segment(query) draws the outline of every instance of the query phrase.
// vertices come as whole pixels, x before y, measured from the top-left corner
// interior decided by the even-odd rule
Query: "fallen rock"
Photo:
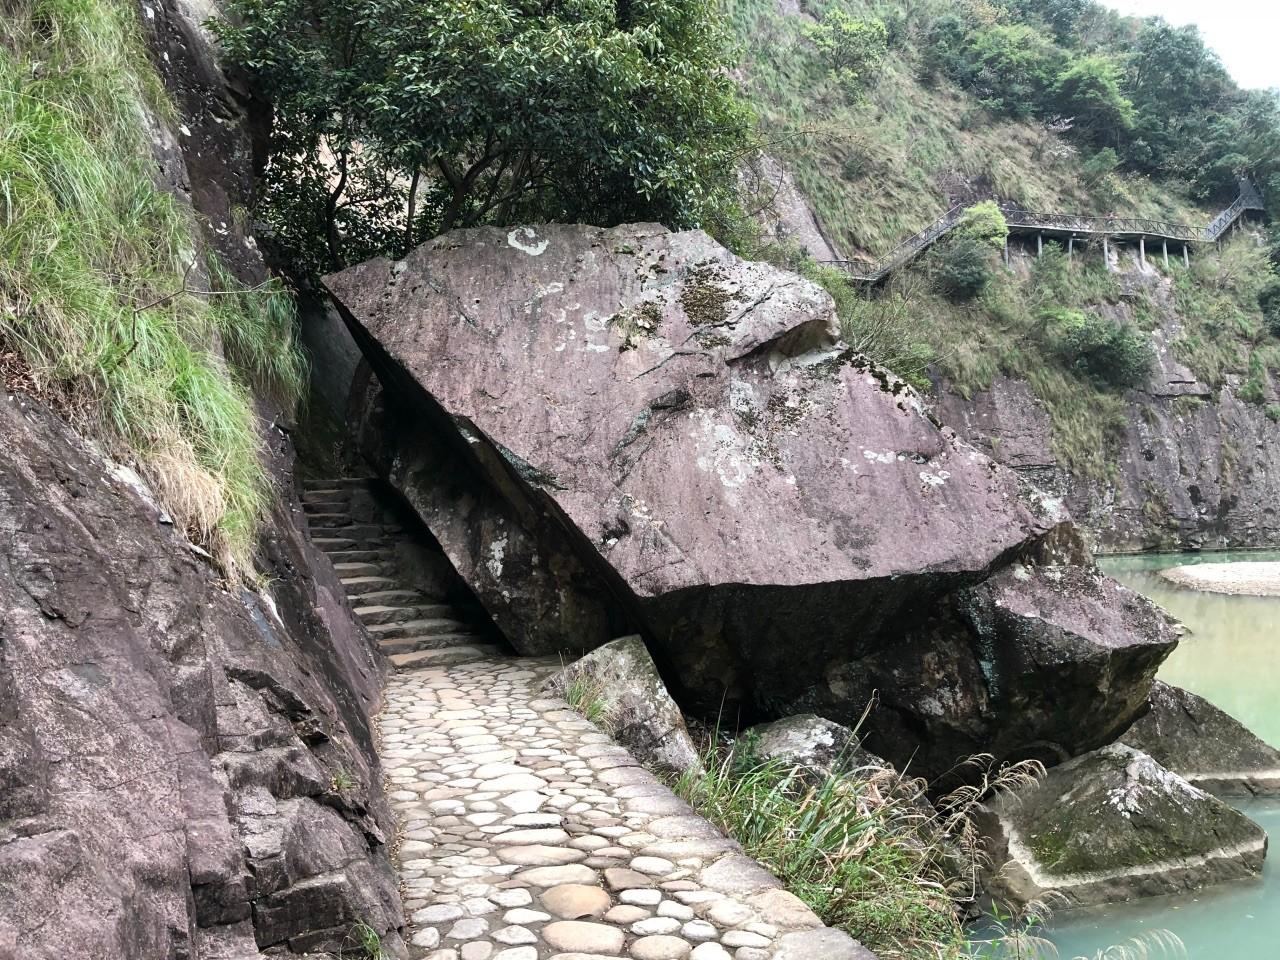
[[[1219,794],[1252,795],[1280,795],[1280,752],[1258,738],[1241,723],[1200,696],[1162,681],[1155,681],[1149,698],[1150,710],[1123,735],[1122,742],[1147,754],[1163,766],[1200,788]]]
[[[565,699],[588,697],[596,702],[596,708],[601,714],[599,721],[613,737],[645,765],[666,772],[678,774],[701,765],[680,710],[670,696],[640,636],[635,635],[610,642],[569,665],[548,680],[544,688]]]
[[[1106,903],[1191,890],[1213,883],[1253,876],[1261,870],[1267,847],[1266,833],[1241,813],[1161,766],[1146,754],[1117,743],[1077,758],[1053,769],[1035,786],[996,798],[982,814],[982,825],[991,838],[992,865],[996,868],[987,891],[998,900],[1019,904],[1057,894],[1073,905]]]
[[[416,248],[402,261],[373,260],[325,280],[389,399],[372,390],[363,401],[379,415],[352,419],[378,428],[361,446],[424,519],[456,568],[518,650],[526,654],[581,653],[624,633],[642,633],[678,701],[701,714],[765,719],[803,711],[855,723],[874,695],[880,704],[868,726],[868,747],[925,775],[950,769],[958,756],[999,744],[1001,755],[1069,756],[1102,745],[1130,724],[1175,636],[1152,606],[1145,622],[1106,607],[1145,603],[1099,575],[1085,556],[1078,576],[1062,576],[1100,624],[1091,633],[1028,615],[1016,631],[1001,624],[979,637],[966,610],[981,600],[961,595],[1028,555],[1069,521],[1061,509],[936,423],[907,384],[844,347],[830,296],[801,277],[735,258],[700,232],[672,233],[651,224],[601,228],[553,226],[457,231]],[[997,691],[990,689],[984,663],[1030,663],[1017,646],[1033,634],[1043,668],[1008,671]],[[1078,681],[1058,695],[1050,679],[1060,670]],[[1079,558],[1052,562],[1074,570]],[[1069,610],[1070,592],[1053,610]]]
[[[777,760],[823,774],[862,769],[884,769],[886,761],[863,749],[855,732],[849,728],[813,714],[801,714],[749,728],[740,738],[740,743],[762,760]]]

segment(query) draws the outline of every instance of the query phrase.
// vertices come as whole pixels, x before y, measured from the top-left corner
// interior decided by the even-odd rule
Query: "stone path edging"
[[[769,873],[638,764],[630,754],[562,701],[538,696],[537,686],[560,665],[553,660],[496,660],[399,672],[389,679],[380,727],[389,793],[401,829],[397,852],[412,957],[430,960],[738,960],[875,960],[844,933],[827,927]]]

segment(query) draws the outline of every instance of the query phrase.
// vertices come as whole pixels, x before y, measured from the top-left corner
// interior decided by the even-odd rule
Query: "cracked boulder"
[[[564,668],[547,681],[545,689],[567,700],[580,712],[585,712],[650,769],[678,775],[702,765],[688,731],[682,713],[670,696],[640,636],[634,635],[610,642]]]
[[[1212,883],[1255,876],[1262,868],[1268,840],[1262,828],[1222,801],[1192,785],[1141,752],[1119,743],[1073,759],[1054,769],[1039,783],[1011,794],[1002,794],[983,811],[981,821],[990,841],[994,872],[987,889],[994,898],[1015,904],[1061,897],[1071,905],[1098,904],[1193,890]]]
[[[741,261],[700,232],[672,233],[656,225],[550,226],[455,231],[416,248],[402,261],[374,260],[325,279],[377,380],[351,404],[365,457],[406,497],[516,649],[527,654],[582,653],[627,633],[641,633],[676,700],[705,717],[753,721],[807,711],[855,724],[874,695],[881,705],[868,723],[868,748],[923,774],[949,769],[958,753],[998,739],[997,725],[1018,724],[1017,746],[1049,739],[1066,755],[1095,747],[1129,723],[1172,639],[1157,627],[1106,639],[1133,667],[1087,659],[1081,670],[1110,669],[1122,687],[1108,692],[1100,681],[1089,709],[1011,718],[993,703],[973,626],[957,608],[959,592],[986,580],[1068,523],[1058,507],[937,423],[911,388],[842,344],[833,301],[819,286],[769,265]],[[1056,662],[1072,666],[1081,649],[1067,645]],[[994,643],[1021,643],[1021,634],[1003,630]]]
[[[1124,734],[1122,742],[1146,753],[1190,782],[1214,793],[1236,795],[1280,795],[1280,752],[1260,739],[1233,717],[1198,695],[1172,685],[1155,681],[1149,698],[1150,710]]]

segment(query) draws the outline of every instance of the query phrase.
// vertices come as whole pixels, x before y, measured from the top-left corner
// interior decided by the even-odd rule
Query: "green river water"
[[[1101,563],[1108,573],[1160,604],[1187,626],[1187,634],[1161,670],[1160,678],[1202,695],[1237,718],[1268,742],[1280,747],[1280,599],[1230,596],[1177,588],[1160,577],[1157,570],[1180,564],[1240,560],[1279,560],[1280,552],[1250,552],[1108,558]],[[1061,912],[1045,934],[1057,947],[1061,958],[1098,957],[1101,951],[1154,930],[1169,930],[1184,943],[1186,960],[1280,960],[1280,847],[1274,843],[1262,879],[1210,887],[1194,895],[1148,899],[1128,904]],[[1275,838],[1280,838],[1280,800],[1233,801]],[[1166,956],[1158,950],[1151,954],[1153,960]]]

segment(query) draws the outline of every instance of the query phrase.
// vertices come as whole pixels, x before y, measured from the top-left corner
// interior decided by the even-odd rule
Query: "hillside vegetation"
[[[275,389],[287,402],[297,397],[303,384],[301,358],[294,348],[292,303],[277,285],[246,292],[202,247],[191,213],[155,182],[157,167],[144,117],[173,118],[174,111],[144,50],[134,7],[105,0],[22,0],[7,4],[0,28],[0,270],[0,368],[7,386],[35,390],[109,445],[117,456],[134,461],[178,524],[230,566],[248,567],[268,492],[251,387]],[[189,295],[188,287],[221,291],[216,297]]]
[[[1248,176],[1280,198],[1280,99],[1273,93],[1239,91],[1193,30],[1171,28],[1162,21],[1127,19],[1086,0],[808,0],[796,6],[771,0],[728,0],[732,21],[743,50],[743,86],[757,111],[765,149],[783,159],[834,245],[845,257],[873,260],[940,216],[957,196],[989,196],[1035,211],[1155,218],[1201,227],[1236,197],[1237,177]],[[1280,286],[1273,257],[1251,233],[1216,248],[1196,248],[1189,271],[1176,259],[1141,282],[1106,271],[1096,247],[1070,260],[1051,242],[1043,259],[1012,270],[1000,269],[998,257],[953,234],[871,294],[853,287],[840,272],[808,262],[803,250],[744,244],[749,252],[789,262],[824,284],[837,299],[847,338],[924,389],[939,381],[968,397],[1003,374],[1027,380],[1052,417],[1054,452],[1076,474],[1104,480],[1114,467],[1107,441],[1126,423],[1125,390],[1145,384],[1153,355],[1148,334],[1175,310],[1183,330],[1172,351],[1215,391],[1235,375],[1243,398],[1265,403],[1270,371],[1280,366]]]

